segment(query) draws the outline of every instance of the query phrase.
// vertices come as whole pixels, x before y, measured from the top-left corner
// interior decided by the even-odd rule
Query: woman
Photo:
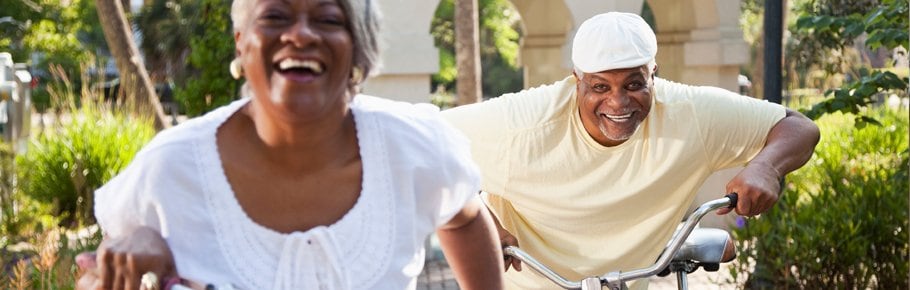
[[[100,247],[96,262],[79,283],[82,289],[138,289],[141,278],[170,282],[174,272],[186,280],[251,289],[413,289],[423,261],[425,237],[436,231],[462,289],[501,289],[502,258],[489,215],[476,197],[479,187],[478,174],[470,159],[467,141],[442,121],[435,106],[398,103],[356,93],[363,78],[375,70],[378,53],[376,42],[377,11],[368,0],[235,0],[232,9],[237,57],[231,65],[232,75],[246,77],[245,94],[249,96],[170,130],[163,131],[138,154],[131,165],[96,193],[96,216],[108,240]]]

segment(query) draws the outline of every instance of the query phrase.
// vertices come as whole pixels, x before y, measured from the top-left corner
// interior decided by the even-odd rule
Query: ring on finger
[[[146,290],[159,290],[159,279],[157,275],[155,273],[151,272],[147,272],[141,276],[141,286]]]

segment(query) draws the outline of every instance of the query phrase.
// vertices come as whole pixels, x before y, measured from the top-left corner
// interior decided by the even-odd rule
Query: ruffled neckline
[[[281,265],[289,264],[281,261],[282,257],[300,256],[286,251],[321,251],[318,256],[323,256],[327,263],[335,263],[344,276],[358,279],[356,286],[371,285],[376,282],[386,270],[391,259],[395,205],[390,182],[391,178],[385,145],[382,141],[382,128],[368,112],[361,110],[359,105],[364,96],[356,96],[350,107],[354,116],[363,169],[362,191],[355,204],[343,217],[331,225],[315,227],[303,232],[281,233],[256,223],[244,211],[237,200],[224,171],[217,145],[216,134],[219,127],[232,115],[249,102],[248,98],[236,101],[212,117],[217,119],[204,132],[208,138],[201,138],[195,147],[205,182],[205,195],[218,240],[218,244],[236,276],[244,289],[273,289],[276,285],[286,289],[289,284],[276,281],[275,277],[294,277],[295,273],[276,273]],[[280,267],[282,271],[307,271],[299,267],[293,268]],[[328,235],[329,239],[313,239],[314,235]],[[292,265],[301,266],[307,262],[295,261]],[[309,247],[315,242],[324,241],[316,247]],[[317,260],[309,263],[321,266]],[[287,247],[287,243],[293,243],[295,247]],[[297,242],[305,238],[307,243]]]

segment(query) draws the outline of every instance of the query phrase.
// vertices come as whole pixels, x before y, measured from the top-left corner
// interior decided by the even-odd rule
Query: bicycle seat
[[[735,253],[732,238],[728,232],[720,229],[710,228],[695,228],[688,237],[672,259],[674,261],[696,261],[702,263],[719,263],[728,262],[735,258]]]

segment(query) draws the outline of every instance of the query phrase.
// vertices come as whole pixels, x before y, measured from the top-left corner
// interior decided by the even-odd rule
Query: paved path
[[[687,276],[689,289],[705,290],[712,289],[738,289],[737,285],[732,284],[727,281],[732,279],[729,273],[728,264],[721,264],[720,269],[716,272],[707,272],[701,269]],[[674,290],[678,289],[675,275],[669,275],[665,277],[654,277],[650,279],[649,290]]]
[[[418,279],[417,290],[455,290],[459,289],[451,270],[443,259],[428,262]],[[733,289],[742,288],[727,282],[730,277],[726,264],[722,264],[718,272],[707,272],[700,270],[687,276],[689,289],[707,290],[708,289]],[[650,279],[650,283],[649,290],[674,290],[678,289],[675,276],[671,275],[666,277],[655,277]]]

